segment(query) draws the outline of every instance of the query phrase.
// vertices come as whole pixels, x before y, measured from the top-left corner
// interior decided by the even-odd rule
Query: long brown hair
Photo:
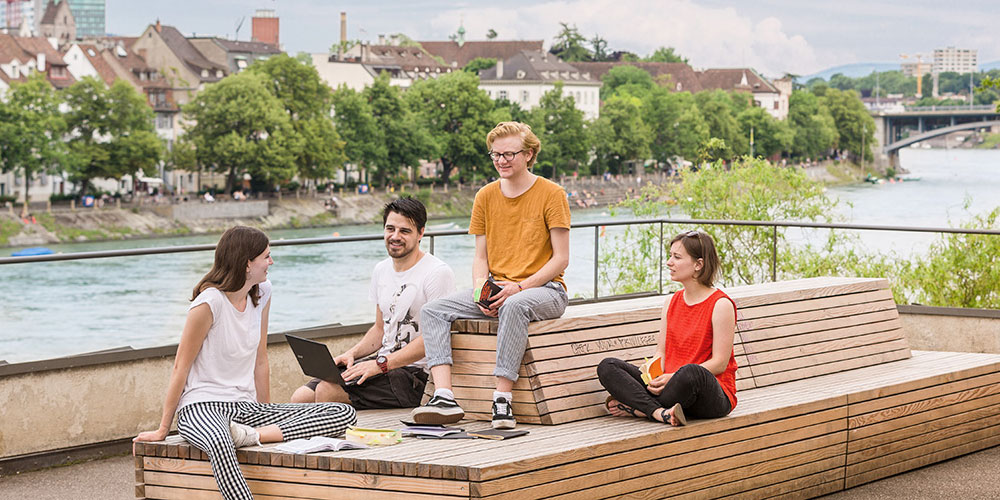
[[[244,226],[234,226],[226,231],[221,237],[216,247],[213,266],[194,288],[191,300],[193,301],[205,289],[213,287],[223,292],[231,292],[240,290],[245,285],[247,263],[262,254],[269,244],[269,240],[265,233],[255,228]],[[259,285],[255,285],[248,291],[254,307],[258,306],[259,296]]]

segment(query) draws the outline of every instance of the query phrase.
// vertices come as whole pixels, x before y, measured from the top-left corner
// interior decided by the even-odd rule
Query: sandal
[[[686,426],[687,422],[681,404],[677,403],[670,409],[670,413],[676,421],[678,426]],[[670,422],[669,418],[667,418],[667,409],[663,408],[661,412],[661,418],[663,418],[663,423],[669,424]]]
[[[620,410],[629,414],[634,417],[638,417],[637,413],[635,409],[621,402],[617,402],[616,409]],[[610,413],[611,409],[610,403],[616,399],[612,396],[607,396],[605,403],[606,408]]]

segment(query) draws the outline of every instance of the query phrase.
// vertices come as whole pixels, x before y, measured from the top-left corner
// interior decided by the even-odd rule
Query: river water
[[[123,346],[138,348],[177,343],[193,286],[211,265],[212,252],[189,253],[0,266],[0,359],[12,363],[63,356]],[[838,209],[847,222],[911,226],[952,226],[1000,205],[1000,151],[906,149],[901,155],[902,164],[920,181],[878,185],[862,184],[830,188],[827,194],[840,200]],[[375,307],[367,299],[370,271],[386,254],[381,241],[299,246],[275,247],[272,252],[275,262],[269,274],[275,288],[271,310],[271,332],[333,323],[349,324],[372,321]],[[571,231],[571,263],[565,274],[571,297],[593,297],[594,230],[586,228]],[[473,240],[469,235],[436,238],[434,253],[452,266],[460,287],[470,281]],[[217,241],[217,234],[176,238],[59,245],[50,247],[57,252],[70,252],[210,243]],[[935,235],[868,232],[862,234],[862,243],[870,249],[904,253],[922,252]],[[271,231],[272,240],[325,236],[382,233],[379,224],[357,226]],[[574,222],[607,220],[610,216],[599,210],[574,212]],[[467,227],[467,218],[429,221],[431,229]],[[8,255],[12,250],[0,250],[0,255]],[[971,199],[968,212],[962,207]],[[609,237],[618,231],[609,228]]]

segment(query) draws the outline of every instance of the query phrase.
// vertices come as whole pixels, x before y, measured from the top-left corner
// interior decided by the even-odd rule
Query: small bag
[[[385,446],[397,444],[402,441],[400,431],[391,429],[377,429],[361,428],[350,426],[346,432],[346,440],[365,444],[371,446]]]

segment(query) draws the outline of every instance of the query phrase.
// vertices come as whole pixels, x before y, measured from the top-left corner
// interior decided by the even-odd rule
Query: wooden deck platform
[[[242,448],[237,454],[256,499],[320,499],[463,498],[526,499],[535,498],[741,498],[810,498],[1000,444],[1000,355],[914,351],[911,358],[759,387],[739,393],[739,407],[726,418],[693,422],[683,429],[631,418],[598,417],[554,426],[520,425],[532,434],[506,441],[406,439],[396,446],[303,456],[273,452],[273,446]],[[136,496],[170,499],[220,499],[205,455],[176,436],[164,442],[136,446]],[[396,427],[408,410],[360,411],[359,426]],[[486,422],[462,421],[467,430],[487,428]]]

